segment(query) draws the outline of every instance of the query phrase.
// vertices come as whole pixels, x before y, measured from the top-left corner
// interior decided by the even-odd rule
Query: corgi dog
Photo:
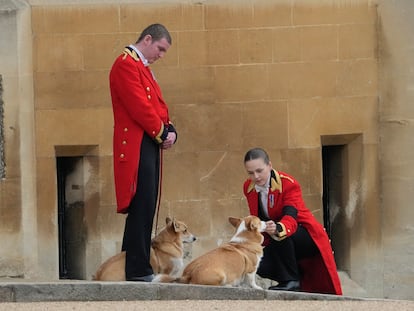
[[[151,240],[150,261],[154,274],[165,274],[171,276],[179,276],[183,267],[183,257],[184,253],[183,248],[183,243],[191,243],[195,241],[196,237],[188,231],[187,226],[184,222],[166,217],[166,226]],[[125,270],[126,252],[122,251],[106,260],[98,269],[93,279],[97,281],[126,281]]]
[[[229,242],[222,245],[204,254],[190,262],[185,268],[181,276],[177,278],[164,274],[155,275],[153,282],[158,282],[167,283],[174,282],[188,284],[210,285],[221,286],[245,286],[257,289],[263,289],[256,284],[255,275],[264,251],[262,245],[264,238],[262,234],[266,227],[266,223],[255,216],[249,216],[242,218],[229,217],[229,222],[236,228],[236,232]]]

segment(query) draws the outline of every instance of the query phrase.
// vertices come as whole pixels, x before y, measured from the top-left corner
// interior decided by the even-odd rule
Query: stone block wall
[[[414,267],[411,263],[414,259],[414,248],[411,241],[414,237],[414,211],[412,207],[412,201],[414,182],[413,148],[414,92],[414,49],[412,33],[414,22],[410,17],[414,12],[414,4],[408,0],[394,2],[380,1],[379,12],[380,29],[379,44],[381,54],[380,61],[380,131],[381,147],[380,151],[381,167],[382,211],[383,219],[381,232],[383,241],[384,257],[384,297],[390,297],[404,299],[413,299],[413,287]]]
[[[192,246],[191,255],[196,256],[229,238],[233,232],[226,219],[231,215],[242,216],[248,213],[241,187],[245,177],[242,160],[248,148],[261,146],[268,150],[275,167],[293,174],[302,183],[304,196],[311,210],[322,221],[321,137],[331,137],[334,144],[342,144],[342,135],[355,134],[361,136],[358,161],[376,157],[377,135],[377,93],[376,7],[368,1],[347,2],[335,1],[329,3],[286,1],[210,1],[191,3],[176,1],[147,3],[139,1],[122,3],[56,4],[46,3],[32,6],[33,53],[36,135],[38,227],[40,248],[52,250],[56,248],[56,184],[51,181],[56,177],[55,156],[91,156],[99,158],[94,178],[101,184],[90,197],[95,197],[94,204],[85,205],[84,225],[88,228],[86,246],[95,256],[86,259],[91,267],[84,277],[91,277],[92,268],[119,249],[123,228],[123,216],[115,214],[112,174],[112,115],[108,84],[108,73],[113,61],[126,45],[135,41],[143,28],[154,21],[165,24],[173,35],[173,44],[166,57],[153,66],[179,134],[179,139],[173,150],[165,152],[161,208],[159,216],[160,227],[167,215],[183,219],[200,239]],[[376,184],[376,166],[366,168],[363,164],[357,177],[372,185]],[[45,268],[56,271],[56,258],[45,251]],[[360,208],[376,189],[368,186],[365,198],[358,203]],[[349,262],[365,260],[355,254]],[[79,146],[90,146],[85,150],[79,151]]]
[[[27,247],[16,255],[23,263],[15,269],[16,274],[54,279],[59,278],[58,188],[56,158],[81,157],[74,179],[67,179],[68,194],[73,205],[83,208],[75,218],[83,223],[71,227],[82,232],[79,242],[84,249],[77,264],[81,278],[90,279],[101,262],[119,250],[123,232],[124,216],[116,214],[112,167],[112,113],[108,82],[110,67],[125,45],[135,42],[141,30],[150,23],[159,22],[167,26],[172,35],[173,43],[165,58],[152,66],[170,109],[172,119],[178,131],[178,143],[164,154],[162,196],[158,224],[162,227],[166,216],[174,216],[188,223],[190,230],[200,238],[188,248],[189,259],[205,252],[231,237],[232,229],[226,217],[247,215],[248,209],[242,193],[242,183],[247,176],[242,163],[244,154],[250,147],[261,146],[268,150],[274,167],[294,175],[301,184],[306,203],[318,219],[323,222],[323,173],[322,152],[324,147],[341,146],[338,168],[341,173],[332,205],[331,222],[336,231],[334,244],[339,268],[365,289],[367,296],[383,296],[380,184],[378,155],[379,83],[378,19],[376,2],[369,0],[320,0],[166,1],[30,0],[30,41],[34,50],[20,50],[20,58],[33,60],[33,69],[27,74],[33,81],[33,124],[20,122],[15,127],[31,133],[33,150],[27,151],[22,137],[8,138],[8,144],[16,143],[15,151],[24,145],[27,152],[16,159],[6,156],[8,167],[16,161],[16,183],[30,183],[35,192],[17,196],[33,203],[29,205],[13,201],[7,190],[13,180],[9,178],[0,182],[2,211],[14,220],[23,219],[22,223],[16,222],[17,241],[26,241],[27,234],[32,234],[33,250]],[[33,166],[28,179],[19,171],[31,156]],[[3,202],[17,205],[10,215]],[[3,75],[6,95],[11,75]],[[4,95],[6,112],[13,102]],[[24,262],[33,262],[30,274]],[[5,267],[13,261],[5,258]]]
[[[36,265],[37,247],[36,228],[35,224],[36,214],[36,177],[34,173],[35,155],[33,140],[34,136],[33,77],[31,51],[32,53],[30,6],[24,1],[1,1],[0,6],[0,76],[2,76],[2,89],[1,93],[2,109],[2,142],[2,173],[0,179],[0,235],[1,239],[0,260],[0,276],[22,277]]]

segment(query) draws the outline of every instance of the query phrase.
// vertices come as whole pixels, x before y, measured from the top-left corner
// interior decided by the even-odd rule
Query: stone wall
[[[231,231],[226,218],[231,215],[242,216],[248,212],[240,190],[245,176],[242,163],[243,154],[248,148],[259,145],[270,152],[275,167],[293,174],[301,182],[306,202],[322,222],[321,144],[348,144],[357,138],[360,148],[354,157],[361,163],[377,155],[377,87],[376,8],[365,1],[354,4],[339,1],[323,5],[317,3],[250,1],[220,3],[213,1],[191,3],[177,2],[67,5],[37,5],[32,7],[36,124],[37,170],[47,181],[55,178],[55,156],[97,156],[99,164],[94,178],[102,184],[96,193],[90,193],[96,203],[85,208],[84,222],[88,229],[86,246],[95,256],[87,256],[89,265],[94,266],[118,250],[123,228],[123,216],[114,216],[114,200],[112,180],[112,116],[108,85],[108,71],[113,61],[125,45],[135,41],[142,29],[149,23],[161,22],[169,28],[173,37],[173,45],[165,58],[153,67],[170,108],[172,118],[179,132],[179,141],[173,150],[165,152],[160,222],[169,214],[187,222],[200,239],[192,247],[191,256],[197,256],[230,237]],[[56,249],[57,228],[52,220],[56,218],[55,184],[49,182],[38,188],[38,232],[41,249]],[[371,197],[376,183],[376,167],[367,167],[359,166],[356,180],[351,178],[345,188],[357,183],[352,195],[357,198],[349,208],[344,201],[341,210],[350,209],[350,218],[365,219],[364,200],[376,201]],[[349,257],[345,269],[351,274],[351,265],[366,261],[365,253],[351,251],[357,243],[341,251]],[[55,258],[45,251],[42,261],[45,269],[53,269]],[[361,228],[352,238],[365,249],[365,229]],[[354,133],[350,142],[343,137]],[[349,229],[351,220],[342,223]],[[91,146],[83,151],[82,146]]]
[[[27,245],[27,232],[34,252],[20,251],[12,258],[8,254],[0,265],[2,274],[13,275],[6,270],[18,258],[22,264],[16,267],[14,275],[51,279],[59,278],[59,247],[57,172],[56,157],[81,158],[82,165],[76,165],[75,179],[67,176],[67,194],[73,205],[78,224],[72,225],[83,248],[76,265],[81,278],[89,279],[101,262],[119,250],[125,217],[115,213],[112,165],[112,112],[108,84],[108,74],[113,61],[126,45],[135,41],[143,28],[152,22],[162,22],[172,31],[173,43],[165,58],[152,66],[163,92],[178,132],[178,143],[164,154],[162,198],[158,226],[162,226],[167,215],[174,216],[188,223],[190,230],[200,238],[188,248],[189,260],[228,239],[233,234],[226,217],[247,215],[248,210],[241,190],[246,175],[242,162],[245,150],[260,145],[269,151],[274,167],[292,174],[300,181],[306,203],[318,219],[323,223],[323,147],[339,146],[331,162],[335,164],[333,193],[329,201],[334,248],[339,267],[364,289],[367,296],[383,297],[382,214],[380,202],[380,175],[378,157],[379,81],[378,24],[376,3],[370,0],[300,1],[287,0],[211,1],[84,1],[30,0],[32,50],[22,50],[16,59],[33,60],[33,70],[29,73],[34,85],[33,105],[25,106],[25,111],[33,110],[35,124],[18,121],[15,128],[26,133],[33,129],[33,137],[5,137],[9,144],[15,141],[14,152],[25,146],[26,153],[21,152],[16,166],[33,165],[32,176],[15,175],[17,183],[29,183],[37,192],[20,195],[29,205],[14,201],[6,189],[13,180],[9,177],[0,182],[2,211],[16,223],[17,245]],[[9,110],[14,98],[4,95],[5,108]],[[4,94],[8,93],[10,75],[4,75]],[[5,159],[8,166],[14,161],[10,155]],[[34,262],[29,272],[26,262]],[[27,151],[34,141],[36,149]],[[9,212],[12,203],[18,207]],[[1,231],[6,227],[2,217]],[[23,141],[30,138],[32,142],[28,145]],[[389,292],[391,298],[397,293]]]
[[[381,147],[380,151],[381,165],[382,213],[383,217],[382,228],[382,233],[384,253],[384,297],[403,298],[413,299],[413,287],[414,267],[412,263],[414,259],[414,250],[412,242],[414,238],[414,211],[412,207],[412,202],[414,182],[414,154],[413,143],[414,127],[413,123],[414,117],[414,60],[414,49],[412,32],[414,21],[408,17],[414,15],[414,6],[412,1],[405,0],[397,1],[381,1],[379,8],[380,35],[379,39],[380,55],[380,132]]]
[[[4,118],[3,122],[4,148],[4,174],[0,180],[0,234],[1,238],[0,261],[0,276],[7,276],[18,277],[25,276],[30,277],[37,267],[36,206],[36,191],[34,131],[33,76],[32,60],[31,13],[30,6],[24,1],[0,1],[0,74],[2,78],[2,97]]]
[[[5,170],[5,144],[4,125],[4,118],[5,120],[4,113],[3,90],[3,80],[1,74],[0,77],[0,179],[2,179],[6,177]]]

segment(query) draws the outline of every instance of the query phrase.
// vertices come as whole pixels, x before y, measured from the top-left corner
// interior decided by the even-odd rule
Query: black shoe
[[[127,281],[142,282],[152,282],[153,278],[154,280],[154,275],[152,274],[149,275],[137,277],[131,277],[126,279]]]
[[[278,285],[269,287],[268,289],[270,290],[274,290],[293,291],[300,291],[300,282],[295,280],[292,281],[280,282]]]

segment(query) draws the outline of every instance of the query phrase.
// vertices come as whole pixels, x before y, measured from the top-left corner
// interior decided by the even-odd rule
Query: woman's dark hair
[[[171,46],[172,42],[171,36],[169,32],[166,28],[166,27],[161,24],[151,24],[143,30],[138,39],[136,43],[137,43],[143,40],[145,36],[150,35],[152,36],[153,41],[158,41],[164,38],[165,38]]]
[[[268,155],[266,151],[264,149],[260,148],[252,148],[254,149],[250,149],[245,155],[244,159],[244,163],[246,163],[248,161],[258,159],[263,159],[265,163],[265,164],[269,164],[270,160]]]

